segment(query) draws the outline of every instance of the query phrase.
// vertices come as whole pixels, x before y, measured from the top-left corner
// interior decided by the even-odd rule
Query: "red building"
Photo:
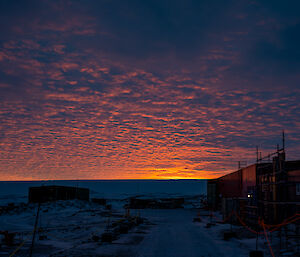
[[[264,219],[266,222],[275,224],[295,214],[300,212],[300,160],[296,161],[285,161],[285,151],[277,153],[272,162],[258,163],[240,169],[234,172],[221,177],[217,179],[209,180],[207,184],[207,196],[209,206],[214,209],[220,209],[225,217],[235,210],[250,223],[256,224],[259,217]]]

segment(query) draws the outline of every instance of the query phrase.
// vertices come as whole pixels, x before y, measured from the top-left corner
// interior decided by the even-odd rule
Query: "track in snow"
[[[196,211],[176,209],[178,210],[145,210],[143,216],[148,217],[156,222],[156,224],[153,229],[145,238],[139,246],[137,250],[137,256],[142,257],[218,257],[222,256],[226,257],[235,256],[248,256],[249,254],[248,250],[239,248],[238,246],[238,242],[228,242],[222,241],[221,236],[217,235],[216,231],[211,231],[211,229],[204,228],[204,224],[198,224],[191,222],[196,215]]]

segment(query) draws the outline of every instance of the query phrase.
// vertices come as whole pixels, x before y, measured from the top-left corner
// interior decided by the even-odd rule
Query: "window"
[[[300,183],[296,183],[296,195],[300,195]]]

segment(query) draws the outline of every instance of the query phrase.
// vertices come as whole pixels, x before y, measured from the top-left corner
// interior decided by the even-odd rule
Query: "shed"
[[[28,199],[29,203],[46,202],[50,201],[63,200],[71,200],[76,199],[89,201],[89,189],[76,187],[63,186],[51,185],[53,186],[49,186],[31,187],[29,188]]]

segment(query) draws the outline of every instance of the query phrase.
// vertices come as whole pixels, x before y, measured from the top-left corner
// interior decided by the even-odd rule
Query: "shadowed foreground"
[[[242,244],[236,240],[228,242],[222,241],[222,235],[220,231],[215,229],[209,229],[205,228],[205,222],[201,223],[193,223],[193,218],[197,215],[196,211],[181,209],[183,210],[148,210],[142,213],[145,217],[151,216],[153,221],[157,223],[152,232],[147,235],[143,241],[138,247],[137,252],[137,256],[142,257],[165,257],[172,256],[185,257],[218,256],[248,256],[249,252],[248,249],[239,248]],[[219,225],[225,229],[229,226],[227,225]]]

